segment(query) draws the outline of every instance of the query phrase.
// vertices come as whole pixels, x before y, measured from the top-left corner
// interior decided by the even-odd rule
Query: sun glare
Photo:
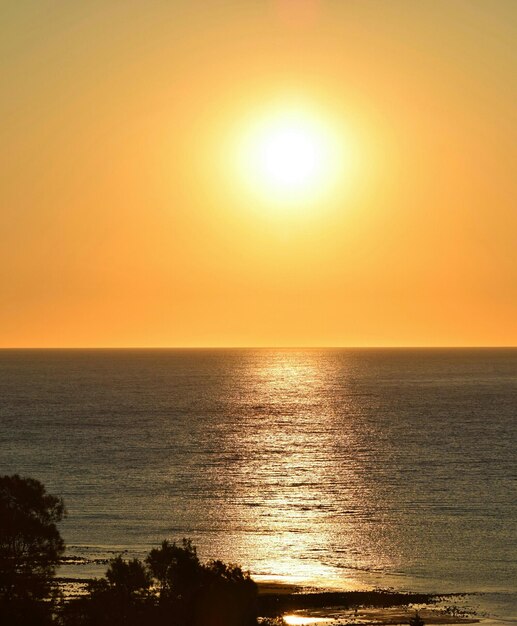
[[[258,117],[239,132],[238,146],[235,152],[240,181],[249,193],[270,207],[281,208],[291,207],[296,208],[322,200],[329,196],[345,171],[344,147],[338,127],[324,122],[323,116],[318,116],[317,112],[286,109],[273,111]]]
[[[312,626],[319,623],[327,622],[330,621],[324,618],[312,617],[296,615],[284,615],[283,618],[284,622],[290,626]]]
[[[305,122],[298,120],[281,120],[263,129],[261,136],[257,137],[257,144],[254,148],[257,174],[263,178],[263,182],[281,191],[288,191],[306,189],[316,184],[324,172],[328,154],[324,139],[320,133]]]

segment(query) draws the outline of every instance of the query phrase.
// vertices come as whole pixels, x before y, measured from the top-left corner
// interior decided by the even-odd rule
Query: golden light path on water
[[[301,403],[299,399],[315,394],[316,382],[321,374],[314,363],[289,358],[277,359],[259,372],[259,384],[262,389],[261,395],[265,403],[274,398],[283,398],[285,414],[276,415],[276,427],[273,432],[269,429],[256,432],[256,448],[270,452],[257,472],[265,476],[263,503],[270,512],[270,531],[267,536],[255,535],[250,546],[252,553],[259,553],[264,549],[276,555],[276,559],[267,561],[267,569],[272,572],[278,572],[278,576],[290,582],[307,581],[316,578],[325,579],[331,574],[322,563],[316,570],[314,563],[291,562],[290,547],[309,553],[329,541],[328,530],[322,522],[322,514],[326,507],[325,496],[314,487],[325,482],[325,467],[318,463],[311,463],[315,456],[320,457],[322,442],[315,443],[313,432],[309,438],[300,421],[306,422],[306,403]],[[262,512],[260,508],[253,508],[249,526],[260,525]],[[272,551],[272,542],[276,545]]]
[[[364,587],[360,577],[351,570],[338,570],[326,555],[348,553],[352,564],[368,537],[368,531],[350,520],[355,512],[364,509],[364,501],[371,497],[371,488],[364,479],[361,461],[352,453],[356,449],[357,409],[350,400],[346,407],[334,400],[333,385],[343,385],[343,379],[335,380],[336,371],[310,353],[288,351],[276,353],[259,368],[253,362],[244,376],[245,392],[253,403],[246,418],[247,423],[234,431],[234,448],[244,451],[245,462],[236,470],[240,475],[238,482],[243,490],[234,496],[244,514],[241,550],[252,557],[251,567],[256,578],[302,584],[312,584],[351,589]],[[343,370],[342,378],[351,373]],[[242,389],[233,392],[241,395]]]

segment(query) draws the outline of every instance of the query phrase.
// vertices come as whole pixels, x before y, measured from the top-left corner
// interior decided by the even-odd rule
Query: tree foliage
[[[56,526],[63,518],[65,511],[62,499],[47,493],[44,486],[37,480],[14,475],[0,477],[0,594],[4,597],[19,595],[37,597],[42,597],[48,592],[48,588],[64,550],[64,543]]]
[[[119,557],[111,562],[105,577],[90,583],[88,595],[69,604],[62,613],[65,626],[131,626],[135,625],[170,626],[250,626],[255,623],[256,595],[256,584],[237,566],[227,565],[220,561],[212,561],[206,564],[200,562],[195,548],[190,540],[184,538],[180,545],[164,541],[159,548],[151,550],[144,563],[135,559],[128,562]]]
[[[132,600],[146,597],[148,593],[152,583],[151,575],[146,569],[143,563],[137,559],[125,561],[120,556],[111,561],[110,565],[106,573],[106,578],[109,588],[117,594]]]
[[[190,540],[183,538],[181,546],[167,541],[163,541],[160,548],[151,550],[147,558],[146,562],[153,577],[158,583],[159,595],[161,603],[171,602],[189,596],[193,589],[199,586],[202,573],[202,568],[197,555],[196,549]]]
[[[0,615],[8,614],[11,622],[16,623],[16,615],[30,610],[34,613],[44,609],[44,605],[39,604],[37,609],[38,602],[49,597],[56,568],[64,551],[64,543],[57,527],[65,514],[64,504],[61,498],[48,494],[42,483],[32,478],[23,478],[18,475],[0,476]],[[30,621],[27,616],[19,619],[26,623]]]

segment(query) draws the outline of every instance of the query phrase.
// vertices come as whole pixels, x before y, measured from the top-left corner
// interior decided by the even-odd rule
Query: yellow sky
[[[517,5],[513,0],[226,0],[67,1],[23,0],[2,5],[0,25],[0,171],[0,346],[280,346],[517,345],[516,61]],[[308,111],[313,121],[323,126],[346,156],[333,186],[284,201],[264,192],[266,182],[251,169],[244,184],[236,144],[270,112],[285,116],[296,110]]]

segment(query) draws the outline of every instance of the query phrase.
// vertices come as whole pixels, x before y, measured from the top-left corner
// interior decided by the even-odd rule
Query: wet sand
[[[259,615],[266,617],[273,617],[282,615],[288,624],[313,624],[338,626],[342,624],[361,626],[371,625],[392,626],[398,624],[408,624],[417,609],[425,624],[450,624],[473,623],[480,621],[475,616],[468,614],[455,603],[466,597],[462,594],[440,595],[417,593],[402,593],[382,590],[339,592],[324,592],[305,589],[301,587],[280,583],[259,583]]]

